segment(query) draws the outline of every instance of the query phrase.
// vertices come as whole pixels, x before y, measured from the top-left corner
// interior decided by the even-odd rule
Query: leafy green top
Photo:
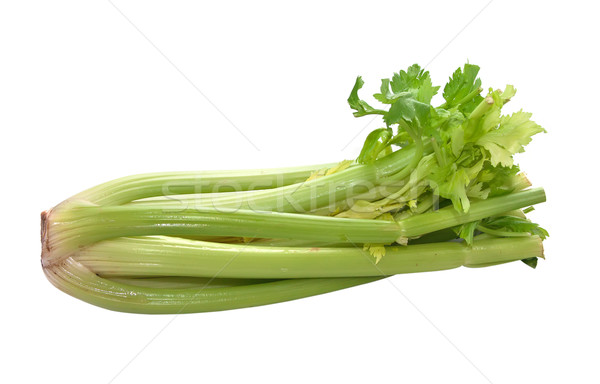
[[[383,105],[384,110],[374,108],[359,97],[358,92],[364,84],[362,77],[358,77],[348,99],[349,106],[355,110],[354,116],[381,115],[386,126],[370,133],[357,160],[360,163],[370,163],[392,152],[394,147],[417,146],[417,159],[410,164],[409,172],[422,172],[417,178],[422,185],[424,179],[428,188],[420,188],[420,193],[432,192],[451,201],[458,211],[468,212],[471,198],[485,199],[490,196],[512,192],[515,187],[515,177],[519,170],[513,160],[513,155],[524,150],[533,135],[545,130],[531,120],[531,114],[521,111],[508,115],[501,115],[501,108],[515,95],[516,89],[509,84],[504,91],[490,89],[485,97],[481,96],[481,81],[477,76],[480,67],[468,63],[455,71],[443,89],[444,103],[436,108],[430,102],[441,87],[433,86],[429,73],[416,64],[407,69],[394,74],[391,79],[382,79],[379,93],[374,94],[374,98]],[[434,161],[429,159],[428,154],[432,154]]]

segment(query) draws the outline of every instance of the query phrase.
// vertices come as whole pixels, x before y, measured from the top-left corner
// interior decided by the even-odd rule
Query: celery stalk
[[[164,276],[212,277],[217,275],[221,278],[268,279],[338,277],[379,276],[450,269],[465,266],[519,260],[530,257],[542,257],[541,239],[536,236],[513,238],[499,238],[476,241],[472,246],[456,242],[387,247],[385,256],[377,265],[371,256],[361,248],[313,247],[276,247],[214,243],[158,236],[154,237],[124,238],[103,241],[85,248],[75,254],[73,258],[97,274],[109,278],[125,276],[151,277]]]
[[[383,277],[368,277],[324,279],[293,279],[264,283],[222,288],[155,288],[141,287],[115,282],[98,276],[79,263],[69,258],[59,265],[44,269],[46,276],[57,288],[70,295],[94,305],[117,311],[137,313],[160,314],[172,314],[219,311],[277,303],[317,295],[375,281]]]

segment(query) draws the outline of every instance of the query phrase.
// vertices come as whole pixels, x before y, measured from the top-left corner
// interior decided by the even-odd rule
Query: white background
[[[527,383],[598,383],[600,375],[594,366],[600,360],[597,210],[598,118],[598,10],[592,1],[458,1],[280,2],[96,0],[92,1],[4,1],[0,7],[1,250],[2,270],[1,381],[81,383],[174,382],[228,383],[245,381],[280,382]],[[365,97],[378,87],[380,79],[417,62],[428,67],[436,84],[444,84],[447,77],[467,60],[480,66],[484,87],[514,84],[519,92],[507,108],[529,110],[549,134],[539,135],[518,160],[535,185],[547,189],[548,202],[532,213],[552,234],[545,244],[547,258],[534,271],[520,262],[486,269],[467,269],[399,276],[365,286],[283,304],[217,313],[165,316],[123,314],[96,308],[62,293],[45,280],[39,261],[39,213],[81,190],[120,176],[150,171],[255,168],[331,162],[356,156],[366,135],[378,122],[353,118],[345,100],[358,73],[367,81]]]

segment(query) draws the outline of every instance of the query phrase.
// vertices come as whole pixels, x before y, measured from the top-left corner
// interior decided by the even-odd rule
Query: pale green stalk
[[[267,189],[289,185],[305,181],[315,170],[332,167],[336,163],[307,166],[253,170],[230,170],[169,172],[142,174],[124,177],[101,184],[73,196],[70,200],[82,200],[101,205],[118,205],[149,197],[221,191],[225,192]]]
[[[451,206],[435,211],[413,216],[398,222],[383,220],[351,219],[273,212],[235,211],[223,211],[215,209],[201,208],[194,210],[172,211],[142,206],[114,206],[109,207],[85,206],[72,206],[67,210],[53,212],[44,243],[49,251],[43,262],[46,266],[68,256],[72,252],[85,246],[106,239],[129,236],[163,235],[178,236],[228,236],[258,238],[283,238],[331,242],[391,244],[401,238],[414,237],[539,203],[545,200],[544,189],[531,189],[499,197],[473,202],[468,213],[459,213]]]
[[[58,288],[64,292],[79,299],[98,306],[113,310],[125,312],[153,314],[174,314],[219,311],[277,303],[321,294],[375,281],[383,277],[338,278],[334,279],[293,279],[264,283],[222,288],[199,287],[189,288],[151,288],[119,283],[100,277],[73,259],[69,258],[59,265],[44,269],[47,278]]]
[[[108,278],[123,276],[154,277],[158,276],[219,277],[224,278],[265,279],[375,276],[387,276],[396,274],[442,270],[471,265],[513,261],[533,257],[542,257],[541,239],[535,236],[478,240],[471,246],[456,242],[386,247],[386,256],[376,265],[370,254],[357,247],[340,248],[332,247],[276,247],[211,243],[175,238],[159,236],[155,237],[121,238],[100,242],[80,250],[73,258],[97,274]]]

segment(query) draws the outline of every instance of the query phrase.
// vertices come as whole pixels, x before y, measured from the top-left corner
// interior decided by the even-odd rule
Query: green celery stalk
[[[182,194],[213,192],[218,189],[222,192],[257,190],[279,187],[302,182],[308,178],[314,171],[334,166],[334,164],[328,164],[255,170],[193,171],[152,173],[128,176],[110,181],[94,187],[80,193],[68,200],[82,200],[101,205],[118,205],[149,197]]]
[[[102,278],[69,257],[63,263],[43,270],[52,284],[64,292],[81,300],[107,309],[124,312],[155,314],[173,314],[218,311],[257,306],[292,300],[322,294],[371,282],[381,279],[382,277],[337,278],[333,279],[292,279],[263,283],[221,288],[196,287],[192,288],[164,288],[142,287],[116,282]]]
[[[385,256],[377,265],[371,256],[361,248],[313,247],[277,247],[214,243],[167,237],[120,238],[96,243],[77,252],[73,258],[97,274],[109,278],[124,276],[153,277],[162,276],[210,277],[256,279],[312,278],[331,277],[386,276],[404,273],[423,272],[450,269],[462,266],[514,261],[532,257],[542,257],[542,240],[537,236],[510,238],[496,238],[477,241],[471,246],[456,242],[449,242],[387,247]]]
[[[48,213],[43,227],[48,227],[46,244],[47,254],[42,263],[47,265],[75,250],[92,243],[116,237],[158,235],[183,236],[229,236],[259,238],[284,238],[330,242],[369,243],[391,244],[401,238],[414,237],[539,203],[545,200],[545,194],[542,188],[536,188],[474,202],[469,213],[458,212],[451,207],[446,207],[436,211],[413,216],[398,222],[394,221],[340,218],[275,212],[258,212],[243,210],[225,211],[213,208],[202,208],[182,211],[164,210],[156,207],[136,206],[118,206],[100,207],[91,205],[73,206]]]

